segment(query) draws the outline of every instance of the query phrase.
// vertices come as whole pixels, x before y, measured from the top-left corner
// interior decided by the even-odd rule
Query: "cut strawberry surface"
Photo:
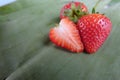
[[[49,36],[51,41],[56,45],[66,49],[73,52],[82,52],[83,50],[83,44],[82,44],[78,29],[77,29],[75,24],[67,18],[65,18],[61,20],[59,24],[60,25],[58,25],[50,30]]]

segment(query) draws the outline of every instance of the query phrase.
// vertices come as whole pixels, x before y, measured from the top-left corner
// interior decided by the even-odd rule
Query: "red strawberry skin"
[[[50,28],[49,37],[50,39],[56,46],[61,47],[68,50],[72,52],[82,52],[83,50],[83,44],[82,44],[80,36],[79,37],[79,32],[76,26],[76,24],[75,24],[67,18],[63,18],[65,19],[61,19],[60,24],[55,27],[51,29]]]
[[[110,33],[112,28],[112,24],[110,20],[110,19],[105,16],[101,14],[90,14],[85,16],[84,16],[79,19],[77,25],[79,29],[82,42],[83,42],[85,50],[89,53],[95,53],[102,45],[107,38]]]
[[[64,5],[61,10],[60,13],[60,17],[61,19],[66,17],[68,16],[65,16],[64,12],[67,10],[71,9],[73,3],[74,5],[75,3],[75,7],[76,7],[80,6],[82,9],[82,11],[87,12],[88,12],[88,10],[86,6],[87,5],[82,4],[84,3],[78,2],[72,2],[74,1],[70,2]]]

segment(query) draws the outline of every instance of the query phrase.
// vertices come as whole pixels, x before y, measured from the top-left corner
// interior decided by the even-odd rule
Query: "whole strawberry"
[[[112,27],[112,24],[109,18],[108,19],[105,15],[101,14],[93,13],[94,14],[90,14],[83,16],[79,19],[77,24],[80,32],[81,39],[84,45],[85,50],[89,53],[93,53],[97,51],[102,45],[105,41],[109,35]]]
[[[77,22],[78,18],[82,16],[83,15],[88,13],[88,9],[87,9],[86,5],[81,2],[77,2],[76,0],[76,2],[72,1],[73,2],[70,2],[64,5],[61,10],[60,13],[60,17],[61,19],[64,18],[68,17],[69,19],[75,22]]]

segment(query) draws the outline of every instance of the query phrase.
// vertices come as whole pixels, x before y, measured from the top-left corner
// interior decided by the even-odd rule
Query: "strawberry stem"
[[[102,0],[98,0],[94,7],[93,6],[92,13],[96,13],[96,8],[98,5]]]
[[[93,6],[92,13],[95,13],[96,12],[94,7]]]

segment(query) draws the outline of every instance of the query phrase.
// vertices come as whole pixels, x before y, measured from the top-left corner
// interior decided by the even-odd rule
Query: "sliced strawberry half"
[[[77,28],[75,24],[67,18],[62,18],[64,19],[61,19],[60,23],[58,23],[60,24],[50,30],[49,36],[51,41],[57,46],[61,47],[68,50],[72,52],[82,52],[83,50],[83,44],[82,44],[78,29]]]

